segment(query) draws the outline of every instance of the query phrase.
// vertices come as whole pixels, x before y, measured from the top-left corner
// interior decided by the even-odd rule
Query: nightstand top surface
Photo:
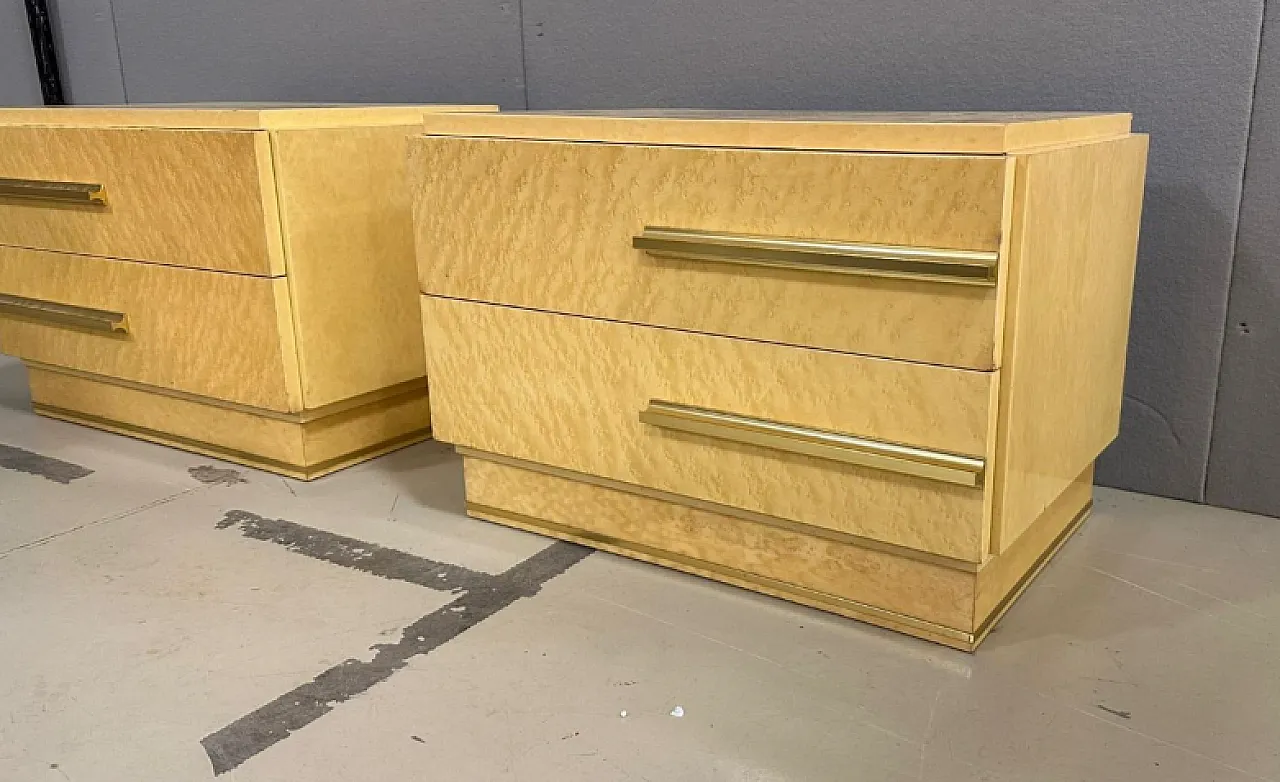
[[[262,130],[417,124],[427,115],[439,112],[463,111],[475,113],[497,110],[497,106],[440,104],[402,105],[246,102],[242,103],[197,103],[141,104],[106,106],[81,106],[0,108],[0,125],[95,127]]]
[[[1132,117],[1129,113],[1040,112],[823,112],[638,109],[630,110],[590,111],[434,114],[423,118],[427,135],[466,136],[634,144],[890,152],[1001,154],[1048,146],[1076,144],[1124,136],[1130,133]]]

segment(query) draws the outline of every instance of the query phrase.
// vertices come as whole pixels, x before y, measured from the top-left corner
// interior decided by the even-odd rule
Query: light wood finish
[[[474,448],[737,507],[959,559],[982,560],[983,490],[718,439],[675,433],[640,423],[639,414],[655,398],[806,427],[978,457],[985,454],[993,374],[861,357],[436,298],[424,296],[423,305],[433,399],[433,425],[439,438]]]
[[[373,455],[366,449],[379,447],[384,443],[398,448],[409,443],[409,437],[415,442],[428,437],[428,397],[424,390],[417,390],[378,402],[311,421],[304,425],[304,451],[307,464],[350,464]],[[362,458],[343,461],[358,453],[363,453]]]
[[[998,154],[1052,145],[1075,144],[1126,135],[1131,127],[1131,114],[930,112],[905,113],[700,111],[696,110],[631,110],[613,111],[555,112],[517,112],[484,116],[436,115],[425,118],[425,132],[442,135],[545,139],[631,144],[898,152]]]
[[[978,572],[972,627],[977,628],[990,627],[1033,577],[1082,522],[1085,512],[1092,507],[1093,464],[1091,462],[1028,526],[1021,538],[1002,553],[988,560]]]
[[[855,601],[879,606],[962,631],[971,629],[973,574],[758,524],[697,509],[470,457],[464,461],[468,502],[473,506],[491,507],[569,527],[587,535],[650,548],[760,576]]]
[[[308,479],[426,437],[429,419],[406,165],[406,141],[428,113],[494,107],[237,104],[0,109],[0,348],[25,359],[44,390],[39,412]]]
[[[814,115],[665,111],[430,118],[411,152],[428,365],[437,432],[465,454],[470,514],[695,573],[965,649],[973,649],[1090,512],[1092,463],[1117,432],[1147,141],[1129,133],[1129,115]]]
[[[418,105],[235,103],[196,103],[192,104],[133,104],[122,106],[10,107],[0,108],[0,125],[28,125],[48,127],[111,127],[263,130],[400,125],[419,123],[424,116],[442,112],[491,112],[498,109],[493,105],[422,104]]]
[[[464,461],[469,514],[475,517],[571,541],[837,613],[972,652],[1086,517],[1091,504],[1091,466],[1034,522],[1028,535],[1012,550],[994,558],[976,573],[780,528],[591,482],[546,472],[536,465],[525,467],[470,454]]]
[[[290,421],[248,411],[207,404],[195,399],[168,396],[44,368],[28,367],[34,410],[44,415],[219,458],[305,480],[312,479],[429,437],[425,428],[427,397],[421,390],[317,419]]]
[[[303,402],[285,379],[294,356],[283,352],[278,327],[279,307],[288,305],[276,296],[276,286],[284,281],[67,254],[0,247],[0,292],[38,300],[123,313],[127,320],[129,333],[114,335],[0,314],[0,351],[20,358],[276,411],[301,411]]]
[[[648,226],[929,248],[997,251],[1001,243],[1006,187],[1006,160],[993,157],[871,155],[557,143],[426,137],[414,139],[411,148],[420,284],[425,293],[779,342],[981,369],[995,368],[996,289],[915,281],[853,277],[827,272],[753,268],[710,262],[656,258],[632,247],[632,239]]]
[[[710,514],[740,519],[755,525],[762,525],[873,551],[883,552],[894,556],[972,573],[976,573],[983,565],[979,563],[951,558],[822,527],[818,527],[725,505],[634,484],[630,484],[591,474],[578,472],[458,445],[454,450],[461,456],[513,467],[518,469],[589,484],[612,490],[704,511]]]
[[[1132,289],[1148,143],[1146,136],[1137,135],[1121,140],[1042,153],[1018,158],[1019,179],[1010,270],[1006,358],[1002,373],[996,467],[998,492],[992,542],[994,552],[1006,550],[1118,434]]]
[[[0,197],[0,244],[260,275],[284,274],[282,248],[267,218],[275,209],[267,136],[248,132],[63,127],[59,128],[0,126],[0,178],[102,184],[106,200],[105,206],[69,206]]]
[[[27,365],[32,398],[37,412],[90,425],[155,441],[168,438],[164,443],[191,450],[193,445],[201,445],[200,453],[213,454],[213,443],[221,453],[255,454],[263,463],[298,465],[305,463],[300,425],[256,414],[252,411],[231,409],[204,404],[196,398],[182,398],[152,393],[144,389],[66,373],[56,368]]]
[[[406,145],[413,126],[279,131],[272,134],[287,259],[303,394],[307,407],[316,407],[421,377],[425,374],[408,186],[405,170]]]

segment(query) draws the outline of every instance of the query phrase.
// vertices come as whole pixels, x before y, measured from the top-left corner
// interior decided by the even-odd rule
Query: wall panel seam
[[[1246,128],[1235,211],[1235,223],[1227,271],[1227,292],[1215,372],[1215,389],[1209,413],[1209,429],[1200,485],[1198,501],[1202,503],[1208,502],[1208,487],[1213,459],[1219,402],[1222,394],[1224,363],[1227,337],[1230,326],[1232,294],[1235,288],[1236,261],[1238,253],[1242,228],[1242,211],[1248,179],[1249,154],[1255,130],[1255,119],[1258,96],[1264,39],[1267,33],[1266,16],[1267,0],[1262,0],[1258,22],[1257,47],[1254,62]]]
[[[121,47],[115,5],[115,0],[108,0],[108,9],[111,16],[113,37],[116,51],[121,83],[123,100],[126,104],[130,103]]]
[[[518,15],[519,38],[520,44],[521,84],[524,104],[523,109],[528,110],[530,106],[529,101],[529,86],[526,47],[526,32],[524,6],[524,0],[516,0]]]

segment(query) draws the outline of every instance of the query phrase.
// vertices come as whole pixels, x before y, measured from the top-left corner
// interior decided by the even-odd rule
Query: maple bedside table
[[[149,106],[0,109],[0,349],[26,361],[35,412],[308,479],[427,437],[429,421],[405,167],[406,140],[428,113],[469,108],[444,106],[211,105],[207,106]]]
[[[695,573],[971,651],[1089,511],[1094,460],[1117,433],[1147,145],[1126,114],[811,114],[702,112],[433,115],[412,143],[410,168],[435,437],[460,446],[469,514]]]

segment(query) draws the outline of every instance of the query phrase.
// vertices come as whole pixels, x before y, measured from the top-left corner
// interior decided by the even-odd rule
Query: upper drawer
[[[960,559],[980,562],[986,518],[984,479],[993,394],[998,374],[882,359],[423,296],[434,436],[447,442]]]
[[[865,154],[741,149],[715,149],[419,136],[410,147],[420,283],[426,293],[778,342],[978,369],[996,367],[996,282],[1010,168],[1003,157]]]
[[[286,281],[0,246],[0,352],[47,364],[279,412],[297,411],[301,407],[295,356],[284,352],[282,334],[292,337]]]
[[[231,131],[0,126],[0,244],[260,275],[283,275],[284,267],[268,136],[264,133]]]

